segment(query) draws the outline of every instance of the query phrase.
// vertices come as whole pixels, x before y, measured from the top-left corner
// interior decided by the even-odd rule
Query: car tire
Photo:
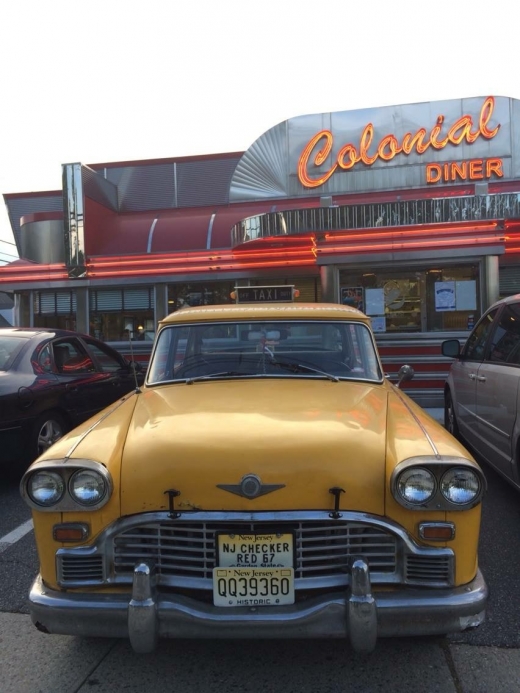
[[[444,421],[445,428],[456,438],[460,438],[460,434],[458,424],[456,418],[454,406],[452,397],[451,393],[448,389],[445,394]]]
[[[66,433],[68,429],[64,418],[57,412],[50,411],[41,415],[36,421],[33,427],[30,443],[31,458],[31,462],[48,449],[53,444]]]

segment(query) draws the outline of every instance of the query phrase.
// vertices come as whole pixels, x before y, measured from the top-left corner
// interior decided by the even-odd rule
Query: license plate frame
[[[293,532],[273,532],[236,534],[219,532],[216,536],[216,565],[213,571],[213,600],[215,606],[235,607],[240,606],[278,606],[294,603],[295,538]]]

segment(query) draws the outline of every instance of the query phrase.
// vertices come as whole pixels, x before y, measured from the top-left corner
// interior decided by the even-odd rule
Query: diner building
[[[229,302],[234,286],[293,285],[300,291],[297,300],[354,304],[370,316],[386,373],[393,380],[401,364],[410,363],[417,373],[405,390],[424,407],[442,406],[443,386],[450,362],[439,351],[442,340],[453,336],[463,340],[485,309],[500,297],[520,292],[520,101],[503,96],[486,96],[298,116],[273,126],[243,152],[97,164],[68,163],[62,164],[62,190],[4,195],[20,259],[0,268],[0,291],[13,296],[15,325],[61,327],[87,332],[146,362],[158,320],[183,306]]]

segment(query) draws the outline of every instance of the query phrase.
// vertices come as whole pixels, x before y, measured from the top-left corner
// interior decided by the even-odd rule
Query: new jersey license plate
[[[294,603],[294,539],[292,533],[264,534],[221,534],[217,535],[218,565],[213,571],[213,585],[214,605],[219,606],[275,606]]]
[[[294,603],[294,570],[290,568],[217,568],[213,572],[213,583],[214,605],[219,606],[231,607],[236,606],[276,606]]]

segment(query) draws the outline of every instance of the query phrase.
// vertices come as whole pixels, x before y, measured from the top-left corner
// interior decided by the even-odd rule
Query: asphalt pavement
[[[229,641],[223,640],[161,641],[155,653],[137,656],[126,641],[44,635],[35,629],[26,614],[0,613],[0,690],[4,693],[63,693],[164,692],[189,690],[193,693],[212,693],[217,690],[245,693],[399,693],[518,693],[520,689],[520,650],[450,643],[445,639],[382,639],[370,656],[355,655],[344,641],[307,640],[293,641]]]

